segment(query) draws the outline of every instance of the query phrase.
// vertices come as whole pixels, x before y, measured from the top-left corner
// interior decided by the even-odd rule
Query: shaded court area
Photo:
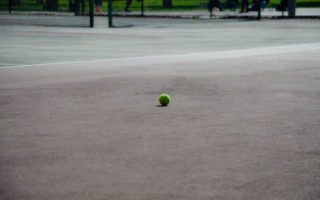
[[[67,13],[63,15],[36,15],[38,14],[30,15],[26,14],[28,15],[21,13],[23,14],[14,14],[16,15],[8,14],[1,14],[0,17],[0,24],[3,25],[13,26],[14,25],[37,26],[50,27],[89,27],[90,25],[90,21],[89,17],[85,16],[75,16],[71,13]]]
[[[97,18],[95,29],[0,25],[0,199],[154,199],[291,199],[319,199],[320,195],[320,56],[320,26],[317,20],[266,20],[258,21],[236,20],[196,20],[117,18],[124,24],[134,21],[136,26],[113,29],[106,29],[103,18]],[[161,93],[170,94],[172,101],[168,107],[159,107],[157,99]]]

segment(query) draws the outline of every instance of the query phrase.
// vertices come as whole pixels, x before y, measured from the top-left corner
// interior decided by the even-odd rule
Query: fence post
[[[95,0],[89,0],[89,7],[90,11],[89,9],[90,21],[90,27],[94,27],[94,5],[93,1]]]
[[[288,0],[288,16],[291,17],[295,17],[296,5],[296,0]]]
[[[260,20],[261,18],[261,0],[258,0],[258,4],[257,7],[258,11],[258,15],[257,19]]]
[[[12,0],[9,0],[9,12],[11,15],[12,11],[12,4],[13,4]]]
[[[112,18],[112,0],[108,0],[108,16],[109,28],[113,27]]]
[[[141,16],[144,16],[144,0],[141,0]]]

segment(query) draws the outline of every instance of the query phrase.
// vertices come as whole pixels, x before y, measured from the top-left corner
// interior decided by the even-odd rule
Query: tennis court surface
[[[96,28],[61,28],[30,26],[0,25],[0,199],[41,200],[45,199],[136,200],[180,200],[239,199],[253,200],[286,199],[320,199],[320,23],[316,20],[213,21],[207,20],[155,19],[119,18],[125,24],[134,19],[136,26],[113,29],[104,28],[105,21],[96,17]],[[158,96],[163,93],[170,94],[172,101],[168,107],[158,107]]]

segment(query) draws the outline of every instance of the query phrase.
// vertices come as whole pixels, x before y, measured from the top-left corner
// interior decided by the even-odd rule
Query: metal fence
[[[93,22],[94,7],[93,0],[2,0],[0,3],[0,23],[28,25],[51,26],[66,26],[93,27]],[[7,14],[10,13],[10,18]]]
[[[319,10],[320,4],[320,0],[2,0],[0,3],[0,11],[15,14],[33,14],[38,21],[32,23],[37,24],[71,26],[93,26],[94,22],[93,14],[103,17],[109,16],[109,25],[118,26],[117,21],[111,17],[143,17],[174,18],[197,19],[214,19],[243,18],[258,19],[262,17],[267,18],[277,18],[299,16],[297,17],[319,18],[320,14]],[[28,23],[25,19],[16,17],[20,21],[16,23]],[[298,7],[297,11],[291,8]]]
[[[265,18],[276,19],[290,17],[315,18],[320,19],[320,0],[112,0],[112,6],[113,16],[124,17],[122,16],[137,17],[142,16],[166,18],[176,18],[199,19],[228,19],[232,18],[243,19],[258,19]],[[102,5],[102,11],[107,11],[107,5]],[[117,25],[116,20],[113,25]],[[104,4],[108,4],[108,2],[104,2]]]

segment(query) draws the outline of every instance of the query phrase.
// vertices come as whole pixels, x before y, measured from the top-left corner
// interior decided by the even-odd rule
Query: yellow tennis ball
[[[161,94],[159,97],[159,102],[162,106],[166,106],[170,103],[171,99],[169,95],[165,94]]]

